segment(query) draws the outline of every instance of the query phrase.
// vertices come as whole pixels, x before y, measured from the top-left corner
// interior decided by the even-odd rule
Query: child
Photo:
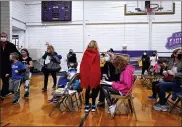
[[[107,101],[109,107],[109,111],[111,114],[111,116],[113,116],[115,112],[116,104],[115,104],[116,102],[111,99],[110,94],[114,94],[124,96],[128,93],[132,86],[134,82],[134,77],[133,75],[135,70],[134,66],[130,65],[126,59],[122,56],[116,56],[116,57],[113,62],[113,64],[118,72],[119,74],[120,72],[120,81],[114,82],[104,81],[102,82],[108,85],[111,85],[109,86],[105,86],[103,87],[103,91]]]
[[[25,74],[23,74],[26,70],[25,66],[19,61],[19,55],[16,53],[11,53],[10,58],[10,60],[14,61],[13,62],[11,67],[12,71],[12,74],[10,84],[9,90],[14,93],[14,98],[13,103],[15,104],[19,103],[20,95],[20,90],[21,80],[23,79],[24,75]]]
[[[100,68],[100,55],[98,50],[98,46],[96,41],[92,40],[89,44],[85,52],[84,52],[80,66],[80,74],[81,88],[86,88],[85,97],[85,104],[86,104],[85,108],[85,112],[89,112],[90,110],[91,109],[94,113],[96,110],[96,108],[95,103],[98,91],[97,89],[100,87],[101,69]],[[92,105],[91,108],[89,102],[90,96],[90,91],[92,91]]]
[[[20,61],[25,65],[26,69],[26,74],[24,78],[24,79],[23,83],[24,81],[24,86],[25,92],[24,97],[29,97],[29,92],[30,94],[29,89],[29,87],[31,75],[31,69],[33,68],[33,64],[32,59],[33,58],[29,57],[29,53],[27,49],[21,49],[21,54]]]

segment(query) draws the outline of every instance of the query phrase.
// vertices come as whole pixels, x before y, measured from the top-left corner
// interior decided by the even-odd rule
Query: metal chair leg
[[[131,103],[133,112],[136,120],[137,120],[137,118],[134,106],[133,99],[134,98],[130,98]]]
[[[171,113],[180,101],[180,98],[178,98],[178,99],[175,103],[171,108],[169,112],[170,113]]]
[[[170,92],[166,99],[167,101],[171,95],[171,94]]]
[[[132,104],[131,106],[131,101],[132,100],[128,99],[128,103],[131,111],[131,115],[133,113]]]

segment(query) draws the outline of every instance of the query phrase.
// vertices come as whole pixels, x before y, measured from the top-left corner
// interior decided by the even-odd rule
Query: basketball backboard
[[[124,9],[125,9],[124,11],[125,15],[147,15],[145,7],[145,1],[128,1],[125,5]],[[175,3],[171,1],[151,1],[150,4],[151,4],[150,7],[152,8],[156,6],[157,5],[151,5],[154,4],[158,4],[159,6],[159,8],[155,11],[155,15],[162,15],[175,14]]]

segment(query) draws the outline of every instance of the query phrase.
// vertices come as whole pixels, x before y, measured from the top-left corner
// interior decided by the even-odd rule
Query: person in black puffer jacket
[[[119,81],[119,75],[116,73],[114,65],[111,63],[111,56],[108,54],[106,54],[105,57],[105,61],[106,61],[104,66],[103,69],[102,78],[106,80],[107,81]],[[105,97],[101,87],[100,89],[99,102],[97,105],[99,107],[104,107],[105,103]]]
[[[42,71],[44,74],[44,88],[42,88],[42,91],[47,91],[48,78],[49,74],[51,74],[53,79],[54,84],[52,88],[55,88],[56,86],[57,80],[57,76],[56,78],[57,71],[51,71],[47,69],[46,68],[45,66],[47,65],[52,61],[56,63],[59,63],[60,65],[60,59],[63,58],[54,51],[54,47],[50,45],[48,46],[47,47],[47,52],[45,52],[45,53],[42,57],[42,59],[46,60],[44,61],[44,65],[42,69]],[[55,59],[55,57],[59,58],[59,60]]]

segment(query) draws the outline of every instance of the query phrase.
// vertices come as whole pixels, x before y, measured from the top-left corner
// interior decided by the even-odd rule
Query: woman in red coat
[[[85,110],[87,113],[90,109],[94,112],[96,109],[95,103],[97,95],[98,90],[97,89],[100,85],[101,70],[100,69],[100,57],[98,49],[98,46],[96,41],[92,40],[89,44],[86,50],[83,55],[80,67],[80,76],[81,86],[82,88],[86,88],[85,99],[86,103]],[[90,107],[89,103],[90,93],[90,89],[92,92],[91,97],[92,95],[92,106]]]

